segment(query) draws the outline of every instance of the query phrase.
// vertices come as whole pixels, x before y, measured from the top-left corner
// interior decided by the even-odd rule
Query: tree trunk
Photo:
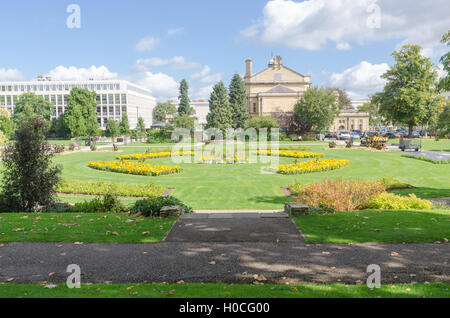
[[[413,126],[414,125],[409,125],[409,127],[408,138],[412,138]]]

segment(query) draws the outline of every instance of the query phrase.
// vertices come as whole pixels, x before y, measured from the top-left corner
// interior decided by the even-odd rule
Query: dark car
[[[329,132],[328,131],[325,135],[325,138],[329,139],[334,138],[335,138],[335,135],[333,133]]]
[[[352,130],[352,133],[355,133],[359,135],[359,137],[362,137],[363,136],[363,132],[360,130]]]
[[[398,138],[399,137],[395,134],[391,132],[387,132],[381,135],[381,136],[385,138],[394,139]]]

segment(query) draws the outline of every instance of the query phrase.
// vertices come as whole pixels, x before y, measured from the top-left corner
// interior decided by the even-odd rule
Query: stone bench
[[[285,213],[289,215],[289,216],[296,215],[309,215],[309,206],[305,204],[301,204],[296,202],[286,202],[285,205]]]

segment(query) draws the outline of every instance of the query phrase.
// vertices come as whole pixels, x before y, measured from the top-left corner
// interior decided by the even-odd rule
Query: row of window
[[[127,103],[127,94],[98,94],[96,100],[97,104],[101,105],[106,104],[113,104],[118,105]],[[68,95],[41,95],[44,99],[50,101],[54,105],[68,105]],[[0,96],[0,106],[14,106],[17,101],[19,96]]]
[[[112,84],[43,84],[38,83],[34,84],[26,84],[4,85],[0,85],[0,91],[4,92],[8,91],[21,92],[27,92],[50,91],[69,91],[77,86],[77,88],[90,89],[91,91],[100,90],[120,90],[120,83]]]

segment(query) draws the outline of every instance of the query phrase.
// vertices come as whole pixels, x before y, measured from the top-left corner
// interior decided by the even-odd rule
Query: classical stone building
[[[311,77],[299,73],[283,65],[281,56],[278,56],[270,60],[267,69],[255,74],[252,73],[252,59],[246,59],[246,71],[244,79],[247,96],[247,104],[249,111],[252,116],[272,116],[277,117],[281,114],[286,113],[292,113],[295,105],[306,90],[311,87]],[[369,127],[369,116],[365,113],[358,113],[355,111],[343,111],[330,128],[333,131],[341,129],[350,130],[354,129],[367,130]]]
[[[277,56],[268,63],[268,68],[256,74],[252,74],[252,59],[246,59],[246,73],[244,78],[247,95],[247,100],[249,111],[252,116],[258,116],[273,115],[282,112],[292,112],[294,106],[302,95],[311,85],[310,76],[303,75],[283,65],[281,57]]]

